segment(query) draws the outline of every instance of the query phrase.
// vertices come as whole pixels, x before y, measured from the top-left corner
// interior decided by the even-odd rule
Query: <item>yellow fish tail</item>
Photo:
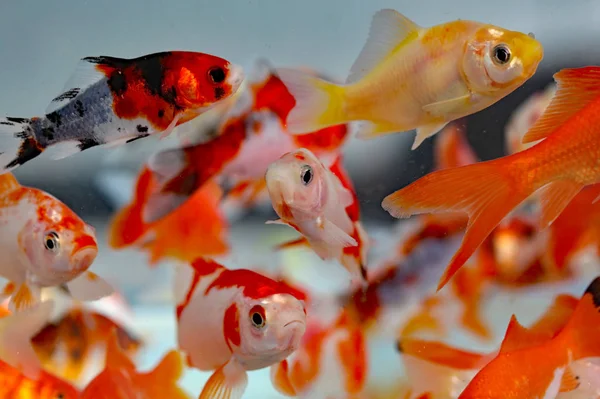
[[[345,111],[345,87],[293,69],[278,69],[278,75],[297,102],[287,118],[287,132],[294,134],[301,134],[310,133],[330,126],[343,124],[349,121]]]

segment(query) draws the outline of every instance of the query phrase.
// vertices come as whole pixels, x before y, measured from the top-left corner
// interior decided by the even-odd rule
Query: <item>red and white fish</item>
[[[11,173],[0,174],[0,249],[3,254],[3,260],[0,265],[0,276],[10,281],[0,293],[3,297],[12,296],[9,308],[20,310],[39,301],[42,288],[66,285],[73,297],[85,301],[98,299],[113,292],[111,285],[88,270],[96,258],[98,251],[94,228],[86,223],[61,201],[41,190],[21,186]]]
[[[176,275],[175,289],[178,327],[177,335],[179,348],[186,354],[190,366],[204,371],[215,370],[199,395],[199,399],[240,399],[247,385],[247,371],[269,367],[282,361],[298,348],[306,328],[305,294],[283,282],[276,281],[250,270],[242,269],[230,270],[214,261],[199,259],[190,266],[181,268]]]
[[[210,141],[205,140],[197,144],[161,151],[151,158],[147,165],[160,187],[148,196],[143,208],[143,220],[147,223],[160,219],[178,207],[203,186],[205,182],[213,178],[225,187],[227,194],[224,200],[233,199],[233,204],[246,206],[256,203],[265,193],[265,172],[269,164],[287,152],[303,147],[308,148],[320,157],[334,159],[349,137],[348,125],[341,125],[299,135],[289,135],[285,129],[285,120],[296,102],[267,61],[261,59],[257,62],[254,70],[247,80],[249,85],[237,95],[231,108],[222,113],[221,118],[209,123],[204,122],[208,114],[191,124],[198,123],[197,130],[200,136],[210,135],[216,137]]]
[[[177,126],[195,117],[214,104],[229,97],[236,91],[243,80],[243,73],[240,67],[213,55],[184,51],[171,51],[151,54],[132,59],[127,59],[104,56],[83,58],[60,95],[53,99],[42,117],[26,118],[4,118],[0,120],[0,172],[13,169],[33,159],[49,147],[61,144],[62,148],[54,154],[54,158],[59,159],[98,145],[107,144],[118,145],[158,133],[165,137]]]
[[[321,326],[316,321],[310,323],[300,348],[288,359],[271,368],[271,379],[276,389],[284,395],[315,399],[347,398],[360,393],[365,385],[368,373],[368,353],[366,340],[361,326],[355,324],[343,309],[338,318],[328,325]]]
[[[325,260],[336,259],[349,271],[354,282],[366,282],[366,270],[365,266],[368,247],[368,238],[359,220],[359,210],[358,201],[350,180],[344,171],[340,155],[329,169],[308,149],[302,148],[286,154],[269,166],[266,173],[266,182],[273,207],[280,219],[266,222],[270,224],[282,224],[291,226],[303,235],[302,242],[307,242],[320,258]]]

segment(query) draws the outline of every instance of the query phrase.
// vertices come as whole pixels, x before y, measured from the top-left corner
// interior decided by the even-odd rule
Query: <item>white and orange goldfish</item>
[[[271,368],[271,379],[275,388],[282,394],[303,398],[318,399],[348,398],[360,393],[365,385],[368,373],[368,353],[366,339],[361,326],[357,324],[342,310],[338,318],[328,325],[320,326],[318,322],[310,323],[300,348],[288,359]]]
[[[291,69],[279,69],[279,75],[297,101],[296,107],[290,113],[287,126],[289,133],[302,132],[352,121],[364,121],[358,136],[364,138],[418,129],[413,148],[417,148],[424,140],[438,132],[450,121],[472,114],[490,106],[519,87],[534,74],[543,56],[543,46],[530,35],[479,22],[459,20],[427,28],[421,27],[395,10],[385,9],[377,12],[372,21],[368,40],[351,69],[346,85],[340,86]]]
[[[306,328],[305,294],[282,282],[278,282],[255,272],[244,269],[230,270],[213,261],[200,259],[178,271],[175,284],[178,328],[177,334],[179,347],[186,355],[190,366],[204,371],[215,370],[203,388],[200,399],[241,399],[248,381],[247,371],[269,367],[282,361],[298,348]]]
[[[266,183],[273,207],[280,219],[266,222],[270,224],[283,224],[291,226],[303,235],[304,239],[316,253],[323,260],[336,259],[350,272],[353,281],[366,281],[366,271],[365,266],[368,243],[368,238],[359,220],[358,201],[350,180],[345,174],[340,155],[331,167],[327,168],[311,151],[302,148],[286,154],[269,166],[266,173]]]
[[[96,257],[98,250],[94,229],[80,218],[62,202],[45,192],[37,189],[21,186],[11,173],[5,173],[0,178],[0,248],[3,254],[3,260],[0,266],[0,276],[10,281],[0,293],[5,297],[12,295],[9,307],[17,310],[25,308],[39,301],[42,288],[66,284],[72,296],[83,301],[95,300],[112,293],[112,287],[97,275],[88,271]]]

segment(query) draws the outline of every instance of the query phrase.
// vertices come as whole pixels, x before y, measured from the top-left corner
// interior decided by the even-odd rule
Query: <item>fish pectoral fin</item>
[[[283,225],[287,225],[289,224],[285,222],[281,219],[276,219],[278,220],[269,220],[264,223],[266,224],[270,224]]]
[[[270,378],[273,385],[276,390],[283,395],[293,397],[298,395],[290,380],[288,372],[289,368],[288,362],[285,358],[284,360],[270,367]]]
[[[31,284],[26,283],[22,283],[13,295],[9,303],[9,309],[12,311],[21,311],[30,308],[40,302],[41,298],[41,290],[38,286]]]
[[[574,390],[578,388],[580,384],[580,380],[578,376],[574,374],[571,368],[567,367],[562,377],[559,392],[569,392]]]
[[[55,144],[49,147],[46,151],[48,153],[48,157],[53,160],[59,160],[73,155],[82,151],[82,142],[75,140],[70,140]]]
[[[442,117],[446,118],[450,115],[455,113],[459,110],[464,109],[465,105],[469,102],[471,98],[470,94],[458,97],[444,100],[428,104],[423,106],[422,110],[428,113],[433,117]]]
[[[416,129],[416,134],[414,142],[411,148],[413,151],[417,148],[428,138],[434,135],[444,128],[447,123],[443,123],[439,124],[435,124],[425,125],[420,127]]]
[[[321,222],[319,227],[322,229],[323,237],[323,241],[327,242],[330,245],[338,247],[353,247],[358,245],[358,242],[352,237],[332,222],[324,218]]]
[[[309,245],[309,244],[307,240],[304,236],[299,237],[299,238],[279,244],[275,247],[275,250],[282,250],[300,246],[305,246]]]
[[[160,135],[160,139],[164,139],[170,135],[177,125],[180,119],[182,118],[183,114],[178,114],[174,116],[172,121],[171,122],[167,127]]]
[[[248,379],[246,371],[240,363],[233,357],[228,362],[218,368],[211,376],[206,383],[198,399],[241,399],[248,383]]]
[[[540,223],[540,228],[544,228],[551,224],[562,212],[573,198],[585,187],[579,183],[571,181],[556,181],[544,186],[541,190],[541,207],[542,213]]]
[[[40,302],[34,306],[7,316],[0,319],[0,358],[1,360],[18,369],[27,377],[33,379],[37,379],[41,370],[42,366],[31,344],[31,339],[49,322],[54,306],[54,301],[50,300],[44,302]]]
[[[385,60],[392,52],[397,51],[404,45],[417,38],[421,27],[403,15],[396,11],[391,9],[384,9],[379,11],[373,16],[370,27],[368,39],[352,67],[349,75],[346,81],[346,84],[354,83],[363,78],[377,66]]]
[[[112,294],[114,292],[114,288],[106,281],[93,272],[87,271],[66,284],[72,297],[77,300],[82,301],[92,301],[97,300]]]

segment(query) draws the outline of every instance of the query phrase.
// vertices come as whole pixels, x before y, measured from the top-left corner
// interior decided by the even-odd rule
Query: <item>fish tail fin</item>
[[[8,117],[6,118],[0,118],[0,174],[12,170],[36,157],[44,151],[44,147],[36,140],[35,135],[34,119]]]
[[[313,132],[330,126],[343,124],[349,122],[345,110],[345,87],[329,82],[306,73],[291,69],[278,69],[278,75],[292,95],[296,99],[296,104],[289,114],[286,123],[287,131],[293,134],[299,134]]]
[[[467,212],[469,221],[461,244],[441,278],[438,287],[438,292],[471,256],[502,219],[534,191],[534,187],[524,187],[512,178],[510,174],[511,165],[505,158],[456,168],[440,170],[429,174],[404,188],[388,196],[383,200],[382,207],[393,216],[399,218],[416,214],[446,212]]]
[[[572,351],[573,360],[591,357],[600,357],[600,275],[590,283],[561,334],[568,339],[566,342],[568,346]]]
[[[50,319],[54,306],[54,302],[51,300],[38,303],[34,306],[13,314],[4,317],[0,319],[0,358],[1,360],[18,369],[28,378],[37,379],[42,366],[31,344],[31,340],[44,326]]]
[[[183,390],[179,387],[178,382],[182,377],[184,372],[183,359],[182,355],[176,350],[172,350],[167,353],[156,367],[146,375],[148,378],[144,384],[152,393],[158,397],[165,397],[176,399],[183,399],[188,397]]]

